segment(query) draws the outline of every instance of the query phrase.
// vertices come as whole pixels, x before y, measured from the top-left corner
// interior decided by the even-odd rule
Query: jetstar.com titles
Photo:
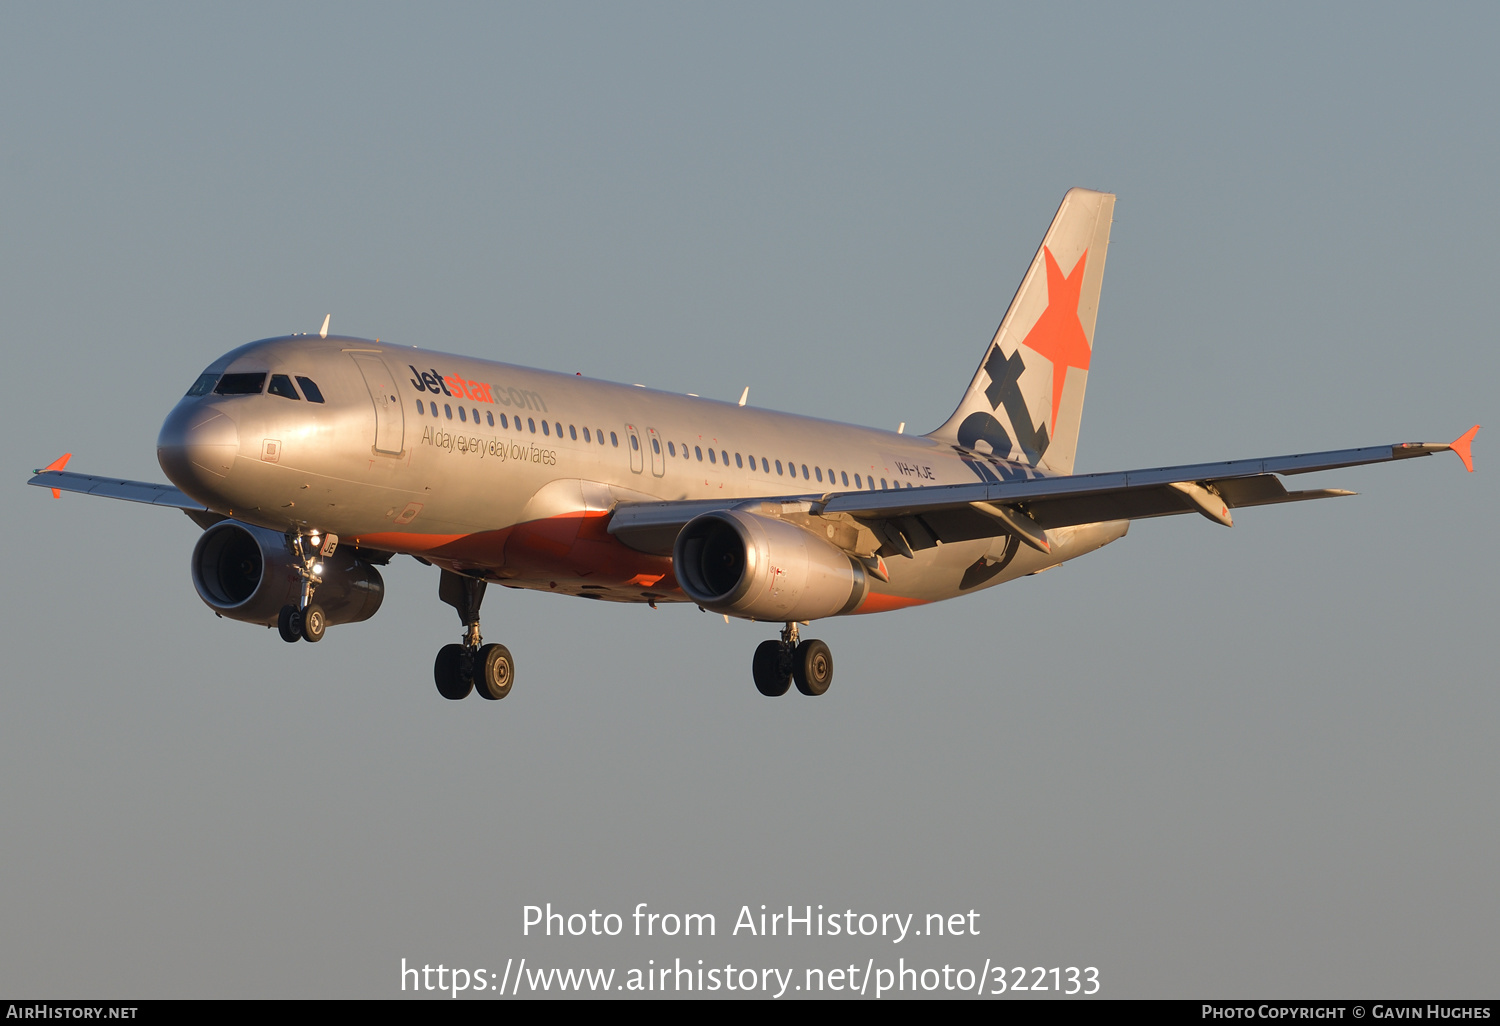
[[[503,387],[489,383],[469,380],[459,375],[440,375],[435,368],[420,372],[412,365],[408,365],[412,373],[411,383],[416,390],[477,402],[547,412],[547,406],[541,395],[533,390],[513,387]]]

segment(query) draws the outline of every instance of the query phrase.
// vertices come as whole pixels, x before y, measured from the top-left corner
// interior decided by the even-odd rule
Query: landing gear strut
[[[315,642],[322,640],[328,624],[324,610],[312,600],[317,585],[322,583],[322,565],[320,561],[333,555],[338,543],[338,536],[334,534],[325,535],[315,529],[305,534],[298,529],[288,531],[288,545],[301,563],[299,570],[302,580],[301,596],[297,605],[286,605],[281,609],[278,619],[278,630],[283,640],[290,643],[300,640]]]
[[[794,681],[801,694],[812,696],[821,695],[827,691],[833,677],[833,661],[829,647],[819,639],[799,640],[798,623],[788,621],[779,640],[767,640],[757,647],[752,664],[753,676],[758,692],[771,697],[785,695]]]
[[[445,699],[456,700],[464,698],[473,690],[486,700],[500,700],[509,694],[514,676],[514,665],[509,649],[499,644],[482,645],[478,612],[487,586],[486,581],[443,570],[440,578],[439,595],[441,601],[454,607],[464,628],[463,643],[445,645],[439,650],[434,666],[436,688]]]

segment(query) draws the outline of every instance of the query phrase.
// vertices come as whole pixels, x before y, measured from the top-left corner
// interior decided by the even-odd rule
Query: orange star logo
[[[1082,254],[1069,275],[1064,276],[1050,250],[1044,247],[1047,277],[1048,306],[1032,327],[1022,344],[1050,361],[1053,365],[1052,412],[1049,433],[1054,434],[1067,371],[1071,367],[1088,370],[1091,351],[1078,314],[1078,304],[1088,251]]]

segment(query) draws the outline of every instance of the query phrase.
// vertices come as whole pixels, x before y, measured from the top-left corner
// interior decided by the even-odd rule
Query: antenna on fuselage
[[[897,431],[898,434],[904,434],[905,422],[900,422]]]
[[[331,314],[327,314],[319,333],[321,338],[327,339],[327,337]]]
[[[738,401],[738,405],[742,407],[745,406],[747,401],[749,388],[746,386],[743,391],[741,396]]]

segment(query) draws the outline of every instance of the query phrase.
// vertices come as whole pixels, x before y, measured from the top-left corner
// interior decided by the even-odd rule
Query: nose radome
[[[232,418],[215,408],[189,407],[173,411],[163,425],[158,440],[158,462],[171,481],[190,495],[197,497],[195,485],[211,488],[227,475],[239,450],[238,428]]]

